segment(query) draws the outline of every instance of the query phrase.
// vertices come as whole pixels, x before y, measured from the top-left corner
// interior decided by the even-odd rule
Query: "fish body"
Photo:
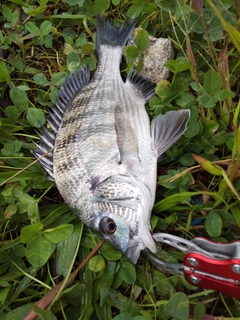
[[[127,255],[133,263],[136,263],[140,253],[146,247],[154,253],[158,250],[150,231],[150,217],[155,198],[157,158],[162,154],[184,133],[189,116],[189,110],[172,111],[163,116],[159,116],[153,120],[151,125],[145,109],[146,102],[155,94],[154,89],[155,85],[137,75],[135,71],[130,72],[125,82],[122,79],[119,66],[122,55],[123,48],[137,21],[130,20],[117,28],[101,14],[97,16],[97,38],[98,66],[91,81],[89,68],[85,67],[68,78],[59,91],[56,104],[53,108],[48,120],[54,132],[50,133],[45,128],[39,148],[33,152],[36,157],[40,157],[51,149],[45,157],[40,158],[40,162],[54,180],[64,200],[83,223],[93,230],[101,237]]]

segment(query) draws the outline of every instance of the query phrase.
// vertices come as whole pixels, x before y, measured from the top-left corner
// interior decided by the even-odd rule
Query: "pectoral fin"
[[[170,111],[163,115],[159,115],[152,120],[151,127],[151,131],[154,143],[154,148],[156,149],[158,157],[162,155],[167,150],[183,135],[186,130],[186,128],[190,115],[190,110],[179,110],[177,111]]]
[[[117,106],[115,109],[115,125],[117,137],[117,141],[120,154],[121,162],[122,163],[124,163],[128,165],[133,162],[139,162],[138,155],[138,143],[135,132],[134,131],[126,116],[123,111],[121,107]]]

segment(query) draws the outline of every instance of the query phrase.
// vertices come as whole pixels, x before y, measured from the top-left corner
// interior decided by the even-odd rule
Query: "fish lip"
[[[143,251],[147,249],[153,253],[155,254],[158,250],[157,249],[157,245],[153,237],[151,235],[152,241],[147,243],[144,242],[140,239],[130,239],[128,244],[128,248],[125,253],[130,260],[133,264],[136,264],[141,253],[141,251]]]
[[[143,247],[143,243],[140,241],[135,241],[131,240],[130,239],[129,244],[127,251],[125,253],[126,255],[134,265],[137,263],[139,257],[141,252],[144,248]]]

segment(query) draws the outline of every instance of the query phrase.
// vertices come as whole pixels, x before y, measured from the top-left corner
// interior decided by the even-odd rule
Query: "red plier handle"
[[[231,243],[214,242],[204,238],[200,237],[195,238],[190,241],[171,235],[163,233],[158,233],[153,235],[154,239],[158,242],[167,244],[185,253],[183,263],[167,263],[159,259],[149,251],[145,253],[154,266],[165,270],[171,273],[183,274],[188,282],[198,287],[215,290],[240,299],[240,241],[236,241]]]
[[[200,237],[191,240],[201,248],[208,251],[206,254],[195,251],[190,252],[186,254],[183,261],[184,267],[184,274],[187,281],[199,287],[211,289],[222,292],[240,299],[240,241],[236,241],[231,243],[213,242]],[[222,257],[226,256],[226,258]]]

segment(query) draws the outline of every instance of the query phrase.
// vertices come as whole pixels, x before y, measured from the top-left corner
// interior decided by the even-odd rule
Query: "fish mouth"
[[[143,245],[141,241],[137,241],[131,240],[129,242],[128,250],[127,248],[126,254],[127,256],[134,265],[137,263],[138,259],[143,248]]]
[[[127,256],[133,264],[136,264],[140,255],[141,251],[147,248],[153,253],[156,253],[157,251],[157,246],[155,241],[151,235],[151,239],[147,239],[149,240],[147,244],[145,243],[142,242],[144,241],[137,239],[130,239],[128,244],[128,248],[125,254],[127,255]]]

